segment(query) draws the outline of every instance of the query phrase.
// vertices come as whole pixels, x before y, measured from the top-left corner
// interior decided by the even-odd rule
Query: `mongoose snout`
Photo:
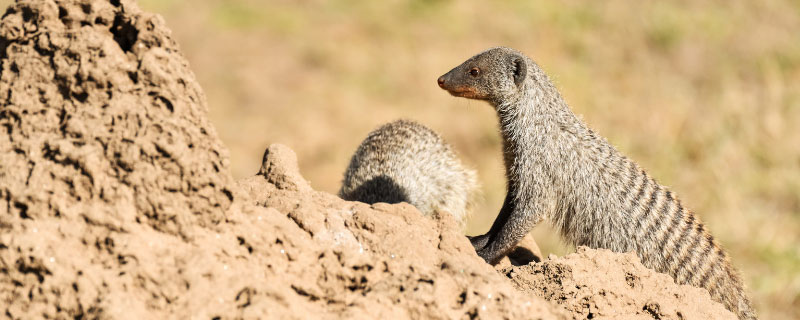
[[[437,81],[440,88],[447,90],[452,96],[474,99],[484,100],[489,98],[488,94],[479,90],[480,86],[478,84],[481,73],[480,67],[473,65],[469,65],[465,64],[455,68],[446,74],[439,77]]]

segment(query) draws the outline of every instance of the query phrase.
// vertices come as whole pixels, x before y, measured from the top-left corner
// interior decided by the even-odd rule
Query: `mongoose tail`
[[[479,190],[476,173],[462,164],[454,151],[436,132],[416,122],[407,120],[399,120],[384,125],[371,132],[354,153],[345,174],[339,194],[345,200],[365,202],[371,204],[378,202],[393,203],[406,202],[416,207],[423,215],[430,216],[437,212],[445,211],[451,213],[463,230]]]
[[[471,239],[479,256],[491,263],[495,263],[538,223],[546,218],[560,230],[565,239],[574,244],[622,252],[635,251],[646,266],[670,275],[680,284],[690,284],[707,289],[713,298],[743,319],[756,319],[737,273],[730,264],[728,257],[693,213],[683,208],[677,197],[650,177],[632,161],[624,156],[603,138],[592,131],[573,113],[547,76],[532,60],[516,50],[505,48],[492,48],[469,59],[438,79],[439,86],[455,96],[487,101],[497,110],[501,129],[507,181],[507,195],[499,214],[488,233]]]

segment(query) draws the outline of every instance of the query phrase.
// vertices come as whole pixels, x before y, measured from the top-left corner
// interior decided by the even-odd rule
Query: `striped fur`
[[[390,203],[407,202],[416,207],[425,217],[443,211],[451,213],[463,231],[475,199],[479,194],[479,189],[476,172],[464,166],[450,146],[434,131],[418,123],[408,120],[398,120],[382,126],[372,131],[355,152],[345,173],[339,195],[342,199],[370,203],[383,202]]]
[[[493,48],[471,58],[439,79],[439,85],[455,96],[486,100],[495,107],[498,114],[504,143],[504,155],[508,185],[506,200],[496,220],[488,233],[471,239],[479,255],[491,264],[497,262],[538,222],[546,218],[560,230],[564,238],[575,245],[609,249],[618,252],[636,252],[645,266],[670,275],[680,284],[688,284],[707,289],[714,300],[722,303],[742,319],[756,319],[755,314],[745,293],[741,279],[732,266],[727,255],[696,216],[682,205],[674,193],[659,184],[634,162],[624,156],[602,137],[594,133],[572,112],[543,71],[530,59],[513,49]]]

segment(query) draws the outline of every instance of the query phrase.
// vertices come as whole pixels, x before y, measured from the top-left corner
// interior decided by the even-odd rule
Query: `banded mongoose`
[[[538,223],[547,217],[565,239],[575,245],[609,249],[618,252],[636,251],[645,266],[670,275],[680,284],[688,284],[707,289],[714,300],[720,302],[742,319],[755,319],[755,315],[737,272],[730,263],[727,255],[696,216],[682,205],[673,193],[658,183],[634,162],[621,154],[608,141],[591,130],[572,112],[555,87],[536,63],[518,51],[508,48],[499,47],[487,50],[467,60],[438,79],[439,86],[455,96],[487,101],[494,107],[499,117],[507,182],[507,193],[503,206],[488,233],[470,239],[479,256],[490,263],[495,263]]]
[[[430,216],[437,212],[445,211],[453,215],[463,232],[467,218],[479,189],[476,172],[464,166],[449,145],[434,131],[416,122],[405,120],[399,120],[384,125],[371,132],[355,152],[345,173],[339,196],[345,200],[365,202],[371,204],[378,202],[393,203],[406,202],[414,206],[425,216]]]

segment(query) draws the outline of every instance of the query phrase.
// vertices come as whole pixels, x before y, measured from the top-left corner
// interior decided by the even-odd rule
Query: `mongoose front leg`
[[[467,236],[476,252],[479,252],[486,247],[489,242],[491,235],[498,232],[494,229],[497,228],[498,221],[502,220],[507,221],[507,218],[500,219],[504,217],[508,216],[511,209],[513,196],[509,193],[505,198],[504,203],[499,214],[494,223],[491,229],[486,233],[482,235],[478,236]]]
[[[488,242],[489,238],[489,233],[487,233],[482,235],[476,236],[467,236],[467,237],[471,243],[475,250],[477,252],[484,248]]]
[[[507,195],[503,206],[488,233],[470,240],[475,248],[478,255],[488,263],[493,265],[497,263],[513,249],[520,241],[541,219],[542,208],[538,205],[539,201],[532,201],[529,205],[519,204],[515,192],[510,191]]]

